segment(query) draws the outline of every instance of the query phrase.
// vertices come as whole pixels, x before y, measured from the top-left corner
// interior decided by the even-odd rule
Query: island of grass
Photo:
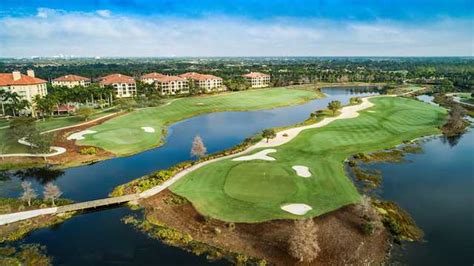
[[[127,155],[137,153],[158,146],[162,140],[163,136],[163,129],[169,124],[194,116],[206,113],[228,111],[242,111],[272,108],[289,105],[299,104],[323,96],[315,89],[314,85],[307,85],[303,86],[299,86],[263,89],[229,93],[216,95],[182,98],[171,100],[163,106],[140,109],[127,114],[107,121],[101,124],[88,129],[97,133],[84,135],[84,140],[77,140],[77,144],[82,145],[98,147],[118,155]]]
[[[190,200],[194,207],[203,215],[229,222],[260,222],[277,219],[294,219],[318,216],[360,201],[360,195],[350,179],[345,175],[344,160],[354,154],[371,152],[393,147],[405,141],[428,135],[437,134],[446,117],[446,111],[442,108],[411,99],[396,97],[376,97],[369,100],[375,106],[360,112],[358,118],[338,120],[324,127],[305,130],[292,140],[284,145],[273,147],[276,151],[266,154],[276,160],[258,160],[238,161],[227,159],[206,165],[188,174],[171,186],[171,191]],[[281,209],[288,204],[306,205],[310,208],[298,215]],[[294,170],[294,166],[306,166],[311,174],[311,177],[300,177]],[[261,149],[252,151],[249,155],[259,153]]]

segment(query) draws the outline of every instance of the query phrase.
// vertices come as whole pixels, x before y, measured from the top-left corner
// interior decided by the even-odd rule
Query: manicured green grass
[[[85,122],[81,117],[75,116],[69,116],[67,117],[59,117],[42,120],[38,120],[36,123],[37,128],[41,131],[45,131],[58,128],[69,126]],[[26,153],[31,152],[27,146],[19,144],[17,141],[17,139],[10,136],[10,131],[7,127],[0,130],[0,152],[7,153]],[[107,111],[99,111],[90,117],[90,120],[104,116],[117,111],[112,109]],[[0,125],[5,126],[9,126],[9,121],[2,120]]]
[[[446,111],[442,108],[410,99],[394,97],[380,97],[369,100],[376,105],[362,112],[360,116],[356,118],[336,121],[322,128],[305,130],[289,143],[275,148],[278,152],[269,154],[277,161],[233,161],[228,159],[207,165],[189,174],[170,187],[173,192],[187,198],[200,213],[220,220],[236,222],[258,222],[275,219],[296,218],[318,216],[352,203],[357,203],[360,199],[359,193],[345,172],[343,161],[351,155],[358,153],[365,153],[392,147],[403,142],[422,136],[436,134],[446,115]],[[282,204],[301,203],[310,205],[313,209],[303,216],[296,216],[280,209]],[[309,167],[312,176],[308,178],[299,177],[292,168],[295,164]]]
[[[312,90],[280,88],[271,88],[269,89],[252,90],[240,92],[208,96],[180,98],[173,101],[166,105],[136,110],[130,113],[110,120],[100,125],[89,128],[98,133],[86,135],[86,139],[76,142],[80,145],[87,145],[96,146],[119,155],[126,155],[135,153],[155,147],[159,144],[163,136],[162,130],[169,124],[186,118],[205,113],[227,111],[240,111],[272,108],[280,106],[301,103],[320,96]],[[155,129],[155,133],[148,133],[141,129],[141,127],[151,127]]]

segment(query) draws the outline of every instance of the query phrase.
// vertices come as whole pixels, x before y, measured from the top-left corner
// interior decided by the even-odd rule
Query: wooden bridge
[[[131,194],[129,195],[121,196],[117,197],[113,197],[83,202],[66,205],[57,207],[57,209],[56,213],[62,213],[74,211],[85,210],[95,208],[119,204],[137,200],[140,198],[139,194]]]

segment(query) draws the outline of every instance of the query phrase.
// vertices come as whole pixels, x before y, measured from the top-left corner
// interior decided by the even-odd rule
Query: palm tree
[[[21,101],[21,97],[15,92],[5,92],[3,98],[5,101],[10,103],[10,107],[12,111],[13,116],[16,116],[16,114],[15,110],[18,108]]]
[[[2,115],[5,116],[5,109],[4,104],[6,92],[5,90],[0,90],[0,100],[2,111]]]

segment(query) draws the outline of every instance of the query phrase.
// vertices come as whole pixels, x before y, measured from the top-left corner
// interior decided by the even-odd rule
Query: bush
[[[88,147],[86,148],[82,148],[79,153],[82,155],[93,155],[97,154],[97,152],[96,148],[92,147]]]
[[[364,223],[363,224],[362,229],[364,234],[367,235],[371,235],[373,234],[375,230],[375,226],[374,226],[373,222],[367,221]]]

